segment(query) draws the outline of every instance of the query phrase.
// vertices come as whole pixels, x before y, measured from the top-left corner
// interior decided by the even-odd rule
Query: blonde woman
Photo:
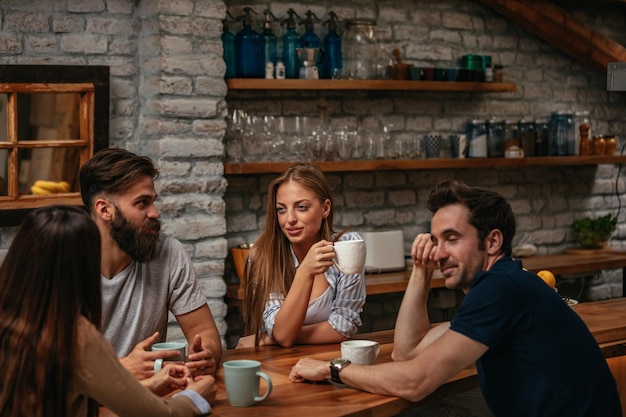
[[[361,324],[360,314],[366,298],[364,271],[351,275],[342,274],[334,263],[335,255],[333,244],[333,205],[330,190],[320,169],[310,164],[295,164],[269,185],[267,211],[265,229],[251,250],[245,273],[245,286],[243,315],[248,336],[240,339],[238,347],[245,347],[272,344],[288,347],[294,344],[311,344],[336,343],[352,338]],[[350,240],[361,239],[357,233],[350,232],[341,236],[340,240]]]

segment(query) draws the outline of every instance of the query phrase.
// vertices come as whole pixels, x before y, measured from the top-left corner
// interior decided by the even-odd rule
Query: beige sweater
[[[69,393],[69,416],[84,417],[87,412],[87,402],[89,397],[121,417],[128,416],[136,417],[145,416],[155,417],[160,416],[196,416],[201,415],[199,411],[188,397],[180,396],[173,398],[166,398],[155,395],[143,386],[121,365],[112,348],[99,331],[87,320],[81,316],[77,330],[78,335],[77,368]]]

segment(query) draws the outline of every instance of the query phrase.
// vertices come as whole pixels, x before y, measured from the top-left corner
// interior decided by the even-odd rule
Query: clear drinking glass
[[[227,119],[227,124],[225,138],[225,144],[227,160],[230,162],[241,162],[243,158],[242,136],[245,124],[246,113],[241,109],[234,109]]]
[[[337,160],[350,160],[352,153],[352,149],[350,140],[347,128],[343,127],[335,131],[335,144],[337,152]]]
[[[248,115],[245,119],[245,124],[242,137],[243,151],[243,160],[246,162],[258,162],[264,154],[263,149],[264,146],[262,138],[262,118],[255,115]]]
[[[351,130],[347,132],[348,139],[351,144],[351,159],[355,160],[359,160],[363,158],[365,144],[364,141],[364,137],[356,130]]]

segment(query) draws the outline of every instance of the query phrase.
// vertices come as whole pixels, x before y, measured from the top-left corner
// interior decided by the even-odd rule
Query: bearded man
[[[167,339],[168,311],[174,315],[188,342],[188,357],[185,363],[193,375],[213,375],[220,360],[222,349],[219,334],[205,297],[197,280],[193,264],[180,242],[173,238],[160,235],[160,214],[154,204],[157,196],[153,182],[159,174],[151,159],[124,150],[111,148],[100,151],[80,169],[80,182],[82,199],[100,231],[102,252],[101,269],[103,302],[101,331],[114,348],[123,365],[140,380],[153,376],[155,359],[177,357],[178,351],[151,352],[151,345]]]

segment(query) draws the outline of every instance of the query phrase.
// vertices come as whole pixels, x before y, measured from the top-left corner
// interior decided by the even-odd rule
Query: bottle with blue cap
[[[320,38],[315,34],[314,29],[314,19],[319,20],[315,14],[309,9],[306,13],[306,17],[300,24],[305,26],[305,31],[299,39],[299,48],[320,48]]]
[[[269,9],[264,10],[264,29],[260,36],[261,52],[261,58],[264,68],[266,68],[268,62],[272,62],[272,66],[275,66],[277,62],[277,36],[272,31],[272,22],[276,20],[275,17]]]
[[[334,78],[338,78],[342,68],[342,40],[340,36],[337,32],[337,22],[338,18],[335,12],[331,11],[328,13],[329,19],[324,23],[328,25],[328,32],[324,38],[324,56],[322,64],[322,78],[329,79]]]
[[[236,73],[237,77],[246,78],[263,78],[265,65],[261,63],[260,35],[251,27],[252,23],[251,13],[258,14],[248,6],[243,9],[244,15],[238,17],[238,20],[243,20],[243,28],[235,35],[235,55]]]
[[[290,8],[287,12],[289,17],[281,22],[286,25],[286,31],[282,38],[282,53],[285,78],[292,79],[299,78],[300,61],[296,51],[298,44],[299,36],[295,29],[296,29],[296,23],[294,16],[298,18],[299,17],[294,10]]]
[[[235,20],[233,16],[227,11],[227,16],[231,20],[223,20],[223,32],[221,37],[223,44],[223,58],[225,62],[226,68],[225,78],[234,78],[236,75],[235,50],[235,35],[229,30],[230,22]]]

